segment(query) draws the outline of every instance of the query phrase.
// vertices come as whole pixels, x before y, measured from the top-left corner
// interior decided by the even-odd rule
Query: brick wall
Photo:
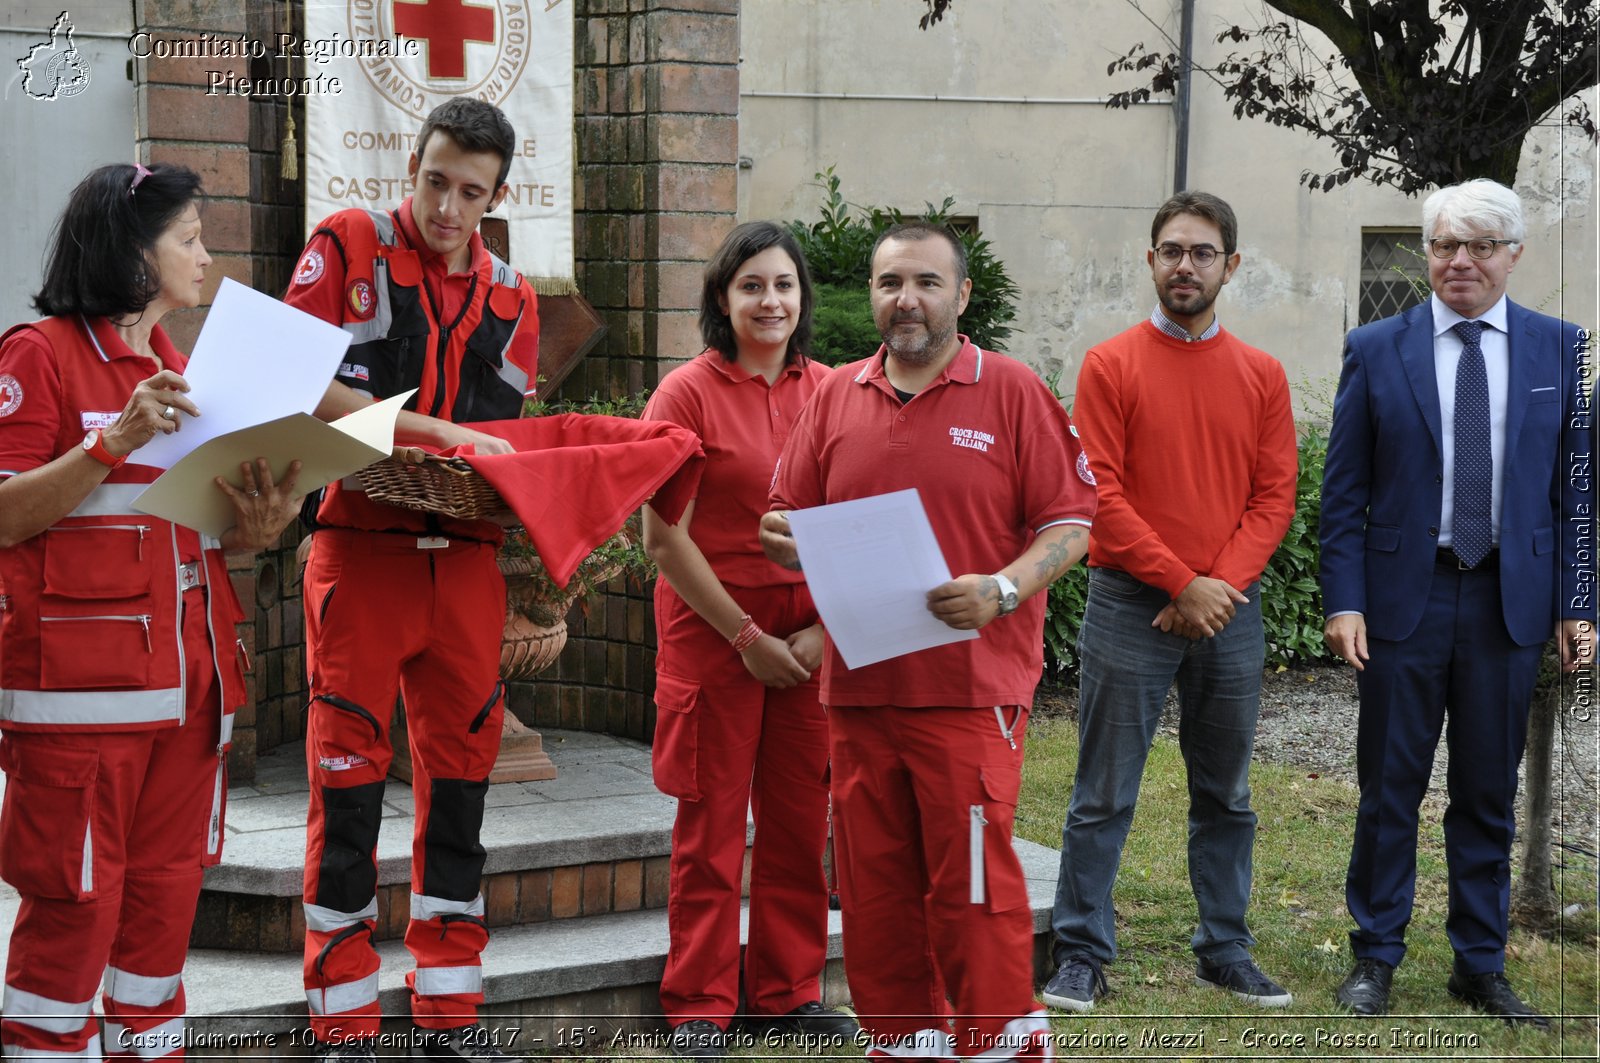
[[[564,383],[555,397],[611,396],[653,387],[664,371],[702,350],[697,323],[702,265],[736,222],[739,0],[578,0],[575,43],[576,247],[579,288],[608,323],[606,336]],[[570,615],[568,648],[543,677],[512,691],[511,708],[530,724],[604,731],[647,739],[653,733],[654,631],[649,590],[617,580]]]
[[[206,196],[202,217],[204,243],[212,256],[202,308],[168,314],[163,324],[181,350],[191,350],[208,306],[224,276],[269,293],[283,290],[298,247],[298,188],[278,179],[278,142],[283,103],[204,93],[205,70],[226,69],[240,75],[269,76],[271,60],[258,60],[259,70],[243,59],[150,59],[135,63],[138,149],[144,162],[182,164],[199,173]],[[291,530],[277,549],[229,559],[234,583],[247,617],[240,634],[254,665],[247,702],[237,715],[231,769],[239,779],[253,778],[255,752],[299,734],[297,721],[290,734],[285,719],[299,720],[304,688],[298,597],[292,554],[297,535]],[[164,37],[192,38],[197,31],[266,40],[286,25],[291,13],[286,5],[230,0],[137,0],[136,29]]]
[[[252,558],[248,585],[253,599],[242,598],[247,617],[253,617],[253,725],[235,744],[246,748],[235,754],[235,771],[243,778],[253,777],[253,754],[302,737],[307,696],[299,567],[293,555],[302,533],[298,523],[290,525],[277,547]],[[292,173],[303,173],[304,100],[253,96],[248,99],[248,155],[252,283],[256,290],[277,296],[285,291],[303,242],[301,183],[283,178],[284,149],[293,155]],[[249,3],[249,37],[270,42],[279,33],[302,33],[304,15],[300,5]],[[301,75],[300,65],[270,56],[251,61],[249,75],[256,79]],[[299,134],[292,141],[284,141],[291,117]],[[243,774],[247,757],[252,758],[248,775]]]
[[[552,398],[633,393],[655,384],[664,369],[699,352],[697,316],[700,267],[736,220],[739,0],[575,0],[576,245],[578,285],[607,322],[607,335]],[[303,107],[278,99],[205,96],[199,63],[151,60],[137,64],[140,152],[147,161],[183,163],[201,173],[207,194],[204,238],[213,257],[206,302],[224,275],[268,293],[282,293],[301,243],[301,186],[280,176],[285,146],[303,159]],[[654,634],[648,588],[617,581],[573,610],[568,649],[545,677],[514,690],[509,703],[528,722],[648,737],[653,730]],[[241,780],[253,777],[255,753],[301,737],[306,693],[298,568],[292,557],[298,534],[293,528],[276,549],[235,561],[234,581],[249,618],[241,634],[254,663],[250,702],[237,718],[232,769]],[[157,33],[243,34],[256,40],[303,28],[303,5],[234,0],[137,0],[136,28]],[[280,59],[205,62],[253,78],[294,75]],[[167,325],[179,347],[190,350],[203,313],[169,314]],[[298,129],[293,145],[284,142],[291,115]]]

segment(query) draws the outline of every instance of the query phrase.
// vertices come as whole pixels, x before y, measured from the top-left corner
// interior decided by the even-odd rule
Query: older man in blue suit
[[[1554,628],[1568,670],[1592,659],[1594,640],[1592,491],[1587,472],[1590,444],[1587,381],[1580,372],[1588,333],[1508,301],[1504,290],[1524,248],[1522,203],[1512,190],[1482,178],[1442,189],[1424,201],[1423,220],[1432,295],[1428,303],[1349,333],[1334,411],[1323,487],[1321,572],[1328,647],[1358,669],[1360,802],[1346,886],[1355,966],[1337,992],[1338,1003],[1360,1015],[1383,1015],[1413,906],[1418,812],[1446,716],[1449,806],[1444,821],[1449,879],[1448,935],[1456,956],[1447,988],[1458,1000],[1512,1023],[1549,1024],[1518,997],[1504,976],[1515,796],[1531,695],[1541,651]]]

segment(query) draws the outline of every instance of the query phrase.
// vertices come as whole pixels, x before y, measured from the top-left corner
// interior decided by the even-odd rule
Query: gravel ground
[[[1355,747],[1358,701],[1353,670],[1347,667],[1317,667],[1264,674],[1261,711],[1255,745],[1257,760],[1300,767],[1311,773],[1355,783]],[[1593,852],[1600,850],[1597,811],[1600,806],[1600,772],[1597,768],[1597,727],[1600,723],[1600,711],[1595,708],[1591,676],[1588,698],[1569,688],[1569,706],[1556,737],[1554,764],[1558,785],[1553,816],[1555,837]],[[1042,689],[1036,705],[1042,712],[1076,712],[1076,690]],[[1444,805],[1447,753],[1442,739],[1435,759],[1433,779],[1427,800]],[[1176,736],[1176,697],[1169,701],[1162,731]]]

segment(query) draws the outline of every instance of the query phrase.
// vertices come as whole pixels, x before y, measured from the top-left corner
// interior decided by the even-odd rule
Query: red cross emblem
[[[5,417],[15,412],[19,409],[23,399],[23,390],[18,380],[10,374],[0,374],[0,417]]]
[[[466,76],[466,42],[494,44],[495,38],[495,7],[469,3],[465,0],[395,0],[393,7],[393,23],[396,34],[425,42],[427,53],[427,74],[429,79],[460,79]]]

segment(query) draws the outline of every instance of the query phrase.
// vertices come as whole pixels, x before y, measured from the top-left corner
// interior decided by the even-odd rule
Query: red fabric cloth
[[[511,455],[460,454],[472,468],[490,482],[520,519],[552,579],[564,589],[582,560],[620,528],[628,516],[647,500],[670,523],[675,523],[697,490],[705,459],[696,434],[674,424],[596,415],[566,414],[548,417],[472,424],[472,428],[500,437],[518,449]]]

